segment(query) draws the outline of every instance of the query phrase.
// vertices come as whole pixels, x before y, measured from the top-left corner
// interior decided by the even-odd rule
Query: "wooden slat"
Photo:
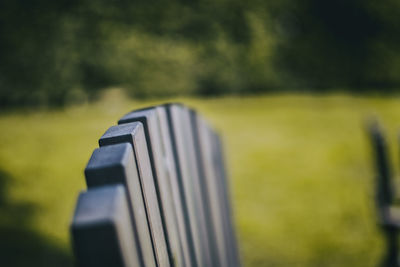
[[[214,247],[210,237],[210,232],[209,230],[212,226],[210,217],[210,213],[206,206],[207,198],[204,191],[204,186],[203,177],[200,177],[200,168],[196,152],[195,138],[193,134],[193,128],[192,130],[190,111],[186,106],[181,106],[182,111],[182,118],[184,122],[183,126],[187,144],[186,148],[189,161],[190,165],[189,166],[193,179],[193,183],[197,206],[196,211],[198,216],[202,240],[202,245],[203,249],[204,259],[206,266],[216,266],[213,261],[212,255],[211,251]]]
[[[223,146],[220,137],[214,130],[210,129],[210,133],[213,145],[213,152],[214,160],[213,158],[215,172],[217,173],[217,177],[218,189],[222,197],[221,200],[221,204],[225,212],[224,215],[226,234],[226,246],[229,252],[230,258],[230,266],[241,266],[240,257],[238,249],[232,209],[230,204],[229,189],[229,185],[226,172],[223,151]]]
[[[184,195],[187,206],[187,211],[195,252],[197,266],[212,266],[211,262],[206,224],[204,220],[204,211],[199,182],[198,173],[194,151],[194,147],[192,134],[190,126],[190,119],[189,114],[183,106],[175,104],[166,105],[169,125],[171,132],[171,139],[173,140],[174,148],[174,154],[176,163],[178,177],[182,183]]]
[[[196,150],[200,168],[200,175],[202,178],[204,187],[203,189],[207,207],[210,214],[211,225],[209,229],[213,243],[212,251],[215,252],[214,256],[214,266],[218,266],[225,267],[232,266],[230,263],[230,256],[227,247],[227,243],[226,236],[227,238],[226,225],[224,215],[225,211],[221,202],[222,200],[220,191],[218,190],[219,186],[217,182],[218,177],[214,167],[213,146],[209,128],[203,118],[202,118],[192,110],[191,113],[191,121],[196,143]]]
[[[130,267],[145,266],[141,257],[141,249],[136,237],[133,232],[133,222],[130,215],[128,203],[124,187],[120,185],[100,187],[80,194],[71,227],[73,245],[78,266],[93,267]]]
[[[114,198],[103,203],[97,209],[103,212],[112,207],[118,213],[105,215],[118,217],[109,220],[101,229],[109,239],[110,252],[115,262],[108,266],[158,266],[163,267],[174,266],[203,267],[201,266],[222,267],[241,266],[229,194],[229,188],[223,155],[223,150],[220,137],[205,120],[194,111],[180,104],[167,104],[134,111],[121,118],[118,125],[110,127],[99,140],[100,148],[95,150],[85,170],[86,179],[89,190],[86,194],[90,195],[105,186],[110,187],[120,184],[123,193],[113,193]],[[118,215],[124,204],[114,200],[126,192],[129,223],[119,224],[122,216]],[[96,238],[95,230],[85,230],[84,239],[78,245]],[[78,202],[80,223],[74,222],[71,230],[82,229],[83,210]],[[82,248],[76,251],[80,260],[86,257],[88,261],[94,261],[88,256],[83,256],[82,251],[89,253]],[[106,245],[99,241],[98,248],[103,250]],[[126,236],[130,229],[130,237],[120,237],[121,232]],[[129,257],[124,255],[130,250],[134,250]]]
[[[139,179],[142,191],[146,212],[147,218],[149,222],[150,230],[157,263],[159,267],[170,266],[169,258],[167,248],[167,241],[165,237],[161,216],[161,210],[159,205],[160,197],[157,193],[156,181],[153,176],[150,163],[149,153],[145,136],[143,124],[139,122],[134,122],[110,127],[100,139],[99,142],[100,146],[104,146],[121,143],[131,143],[135,157],[135,163],[137,167],[139,175]]]
[[[161,197],[160,202],[160,206],[162,210],[162,217],[165,228],[164,231],[167,237],[169,248],[170,262],[174,262],[174,266],[191,266],[190,255],[188,249],[186,234],[182,219],[178,221],[178,212],[183,213],[179,206],[174,205],[174,193],[179,194],[179,188],[173,189],[174,185],[176,188],[178,183],[171,181],[177,177],[171,177],[169,170],[169,166],[171,160],[172,152],[167,153],[171,148],[166,147],[167,143],[163,140],[163,136],[168,129],[162,127],[161,120],[166,120],[166,117],[161,118],[156,108],[146,108],[146,109],[134,111],[129,113],[119,120],[119,124],[135,122],[140,122],[143,124],[147,143],[149,150],[150,161],[154,177],[157,182],[159,193]],[[184,216],[180,215],[181,219]]]
[[[135,163],[135,157],[133,153],[132,146],[128,143],[122,143],[99,148],[94,151],[85,170],[86,183],[90,191],[99,186],[121,184],[125,186],[127,190],[130,210],[134,223],[133,231],[137,233],[143,254],[143,259],[146,266],[156,266],[155,255],[153,248],[149,227],[149,223],[146,214],[145,206],[137,167]]]
[[[166,109],[164,106],[158,106],[156,108],[158,115],[160,119],[160,124],[162,139],[162,143],[164,144],[166,156],[167,161],[166,164],[171,182],[173,193],[174,206],[175,206],[177,212],[177,216],[181,237],[182,246],[184,249],[184,253],[186,266],[196,266],[196,261],[194,245],[188,218],[188,214],[184,212],[187,211],[187,206],[186,199],[184,194],[182,181],[178,177],[176,166],[179,164],[175,161],[174,152],[174,147],[172,137],[172,130],[169,126],[169,122]]]

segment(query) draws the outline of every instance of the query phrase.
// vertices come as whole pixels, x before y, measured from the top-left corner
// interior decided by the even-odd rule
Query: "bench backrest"
[[[100,147],[94,151],[85,170],[85,174],[88,190],[80,194],[71,227],[72,240],[77,262],[80,266],[212,266],[231,267],[240,266],[238,251],[230,203],[228,186],[220,137],[201,116],[191,109],[180,104],[166,104],[130,112],[120,119],[118,125],[110,127],[99,140]]]
[[[367,133],[371,142],[374,162],[375,176],[375,202],[378,219],[378,223],[383,233],[386,244],[386,251],[380,264],[380,266],[400,266],[399,259],[399,250],[398,237],[400,229],[400,216],[398,204],[396,200],[395,188],[393,183],[394,174],[393,176],[391,165],[390,154],[388,150],[388,144],[384,132],[378,122],[375,121],[369,125]]]

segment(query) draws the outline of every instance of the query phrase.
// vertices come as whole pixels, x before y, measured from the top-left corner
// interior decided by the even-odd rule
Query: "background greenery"
[[[238,94],[284,91],[302,91],[327,92],[339,87],[345,90],[361,93],[370,91],[387,92],[398,91],[400,80],[398,73],[400,68],[400,1],[346,0],[327,1],[315,0],[268,1],[252,0],[192,0],[126,1],[58,0],[1,0],[0,8],[0,109],[18,106],[32,106],[43,105],[58,106],[95,98],[99,90],[112,86],[124,87],[134,97],[155,97],[177,95],[213,95],[225,93]]]
[[[366,115],[374,113],[380,116],[387,129],[393,162],[398,167],[398,145],[396,137],[400,119],[400,99],[392,97],[366,97],[337,94],[318,96],[297,94],[293,95],[274,95],[259,97],[228,97],[204,99],[189,98],[173,99],[192,105],[207,117],[223,134],[231,178],[230,182],[242,258],[245,266],[376,266],[383,252],[383,244],[376,225],[373,207],[373,173],[368,141],[363,130],[363,122]],[[119,90],[113,90],[96,103],[74,106],[56,111],[18,111],[0,115],[0,256],[5,266],[71,266],[73,261],[70,249],[68,228],[79,191],[85,189],[83,170],[100,136],[124,114],[129,110],[160,102],[128,100]]]
[[[378,234],[372,203],[373,196],[371,160],[362,123],[366,115],[376,112],[388,128],[394,162],[398,165],[396,133],[400,116],[399,93],[400,83],[400,2],[395,0],[338,0],[334,1],[306,0],[263,1],[259,0],[161,0],[155,1],[53,0],[0,0],[0,257],[3,264],[18,266],[71,266],[73,261],[70,249],[68,228],[78,192],[84,188],[83,169],[101,134],[127,111],[147,105],[172,100],[179,100],[198,108],[224,134],[231,175],[232,194],[243,262],[248,266],[375,266],[381,257],[383,243]],[[131,99],[119,90],[103,90],[120,87]]]

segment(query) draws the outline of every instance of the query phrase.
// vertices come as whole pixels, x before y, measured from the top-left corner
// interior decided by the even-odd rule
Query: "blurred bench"
[[[110,127],[99,140],[100,147],[93,152],[85,170],[85,174],[88,191],[80,193],[71,227],[71,232],[75,256],[78,266],[195,266],[199,267],[210,266],[232,267],[240,266],[238,251],[229,198],[227,181],[220,138],[204,119],[193,110],[179,104],[167,104],[134,111],[121,118],[116,126]]]
[[[378,218],[378,223],[384,236],[386,244],[386,251],[380,266],[387,267],[400,267],[399,256],[398,236],[400,227],[400,210],[396,199],[395,188],[393,182],[393,175],[391,167],[389,153],[385,136],[378,122],[374,121],[368,126],[368,133],[372,146],[372,150],[374,159],[375,177],[375,201]]]

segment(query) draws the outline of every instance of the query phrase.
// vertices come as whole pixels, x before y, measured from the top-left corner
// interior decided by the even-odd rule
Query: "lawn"
[[[368,141],[363,130],[363,123],[366,117],[372,114],[378,115],[386,127],[391,146],[392,162],[398,164],[398,145],[396,135],[400,125],[400,98],[391,97],[359,97],[342,94],[325,96],[301,95],[273,95],[258,97],[227,97],[211,99],[177,99],[196,108],[207,117],[222,134],[224,138],[230,175],[231,194],[233,203],[242,259],[245,266],[376,266],[383,251],[383,243],[376,225],[373,207],[373,173]],[[133,109],[161,102],[157,101],[136,101],[127,99],[117,91],[112,91],[96,103],[70,107],[63,110],[16,111],[0,115],[0,256],[6,263],[18,266],[73,266],[68,229],[78,193],[85,188],[83,170],[99,137],[125,113]]]

